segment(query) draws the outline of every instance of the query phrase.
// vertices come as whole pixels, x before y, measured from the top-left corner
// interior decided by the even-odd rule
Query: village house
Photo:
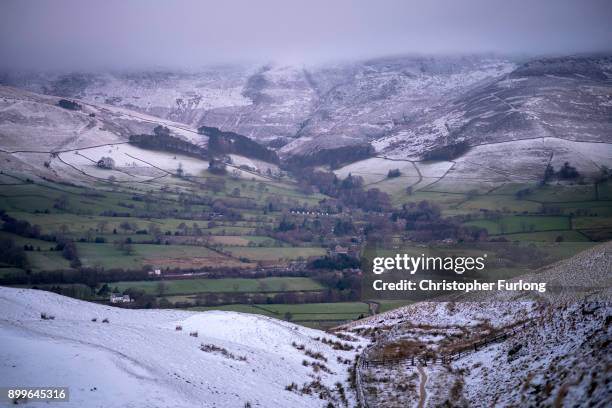
[[[148,275],[151,276],[161,276],[162,274],[161,269],[155,269],[151,271],[148,271]]]
[[[348,255],[348,248],[344,247],[340,245],[336,245],[332,251],[332,255]]]
[[[128,303],[132,302],[131,296],[127,295],[122,295],[115,293],[111,293],[110,296],[110,303],[114,304],[121,303]]]

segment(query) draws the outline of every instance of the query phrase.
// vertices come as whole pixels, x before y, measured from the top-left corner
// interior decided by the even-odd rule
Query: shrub
[[[289,391],[293,391],[298,389],[297,383],[293,382],[292,383],[286,386],[285,385],[285,390]]]
[[[308,349],[309,350],[305,350],[305,354],[310,357],[314,359],[320,360],[326,362],[327,362],[327,358],[323,356],[323,354],[322,353],[313,351]]]
[[[562,179],[571,179],[576,178],[580,175],[576,168],[570,165],[569,162],[565,162],[561,169],[557,172],[557,176]]]
[[[401,173],[399,169],[391,169],[390,171],[389,169],[387,176],[389,178],[393,178],[398,177],[402,174]]]
[[[247,358],[244,356],[237,356],[230,352],[226,349],[222,347],[217,346],[213,344],[201,344],[200,349],[201,350],[205,352],[211,352],[218,353],[224,356],[224,357],[239,361],[247,361]]]
[[[515,355],[521,350],[523,346],[521,343],[518,343],[509,349],[507,354],[509,362],[515,359],[516,358]]]
[[[332,374],[331,370],[325,365],[321,363],[315,362],[314,361],[311,365],[314,372],[316,373],[320,371],[327,372],[325,373]]]
[[[349,344],[345,344],[341,342],[332,340],[333,339],[322,338],[320,341],[325,344],[329,345],[330,346],[335,350],[349,351],[354,349],[354,347],[353,346]]]

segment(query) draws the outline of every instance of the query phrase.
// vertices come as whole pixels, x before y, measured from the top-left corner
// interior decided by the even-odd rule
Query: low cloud
[[[297,63],[308,63],[406,53],[445,54],[492,52],[508,54],[562,54],[609,50],[612,43],[612,2],[605,0],[520,0],[516,1],[478,0],[379,1],[349,0],[330,1],[232,0],[219,2],[182,0],[170,1],[135,0],[129,1],[110,0],[90,2],[67,0],[27,1],[5,0],[0,3],[0,63],[5,68],[62,69],[172,67],[188,68],[221,63],[283,61]]]

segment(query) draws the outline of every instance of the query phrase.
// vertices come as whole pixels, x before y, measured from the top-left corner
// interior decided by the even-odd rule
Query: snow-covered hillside
[[[551,307],[546,309],[535,325],[520,331],[506,342],[492,345],[457,361],[452,367],[457,374],[453,387],[457,390],[461,389],[464,394],[460,401],[468,402],[472,406],[488,407],[494,405],[504,406],[518,404],[525,406],[609,406],[612,402],[612,387],[609,369],[612,360],[610,346],[612,330],[609,323],[612,307],[609,303],[586,302],[582,303],[572,303],[564,307]],[[445,389],[443,384],[437,384],[441,389]],[[435,393],[433,385],[429,391]]]
[[[503,292],[476,296],[463,295],[447,301],[417,303],[349,324],[347,328],[356,333],[372,336],[373,344],[360,359],[367,363],[361,367],[362,388],[370,407],[428,406],[474,406],[479,407],[502,406],[609,406],[612,401],[612,384],[609,368],[612,363],[612,328],[610,321],[612,314],[612,244],[605,243],[547,267],[521,279],[547,282],[556,288],[550,293]],[[373,364],[384,359],[392,360],[385,364]],[[442,355],[453,360],[441,361]]]
[[[0,122],[6,122],[0,130],[3,139],[12,140],[18,132],[35,135],[52,125],[65,142],[76,135],[90,134],[106,141],[110,136],[102,131],[127,134],[149,127],[146,123],[165,122],[183,136],[199,144],[206,143],[195,131],[201,125],[237,132],[276,149],[282,159],[309,158],[340,147],[373,147],[378,156],[402,160],[421,161],[428,152],[453,143],[466,142],[470,148],[448,175],[461,180],[476,170],[482,178],[482,168],[496,163],[516,165],[494,170],[492,176],[532,180],[539,178],[548,162],[555,166],[569,160],[581,174],[597,174],[602,164],[611,163],[610,132],[612,62],[607,56],[545,58],[522,62],[488,56],[425,57],[411,56],[308,66],[267,65],[260,67],[232,66],[208,68],[195,72],[158,72],[42,74],[4,73],[0,82],[43,94],[75,98],[112,114],[112,125],[98,126],[97,119],[76,118],[66,113],[43,118],[47,114],[26,102],[20,102],[20,107],[10,105],[6,98]],[[415,188],[422,188],[434,180],[412,179]],[[512,160],[497,160],[512,154]]]
[[[166,310],[126,310],[74,300],[48,292],[0,287],[0,386],[68,386],[70,390],[70,406],[80,407],[128,406],[133,407],[242,407],[249,403],[254,407],[323,407],[330,401],[336,406],[343,406],[339,383],[349,404],[353,405],[354,398],[348,382],[348,370],[361,342],[340,340],[334,335],[265,317],[229,312],[190,312]],[[355,348],[351,351],[342,351],[322,342],[323,338],[341,342]],[[284,388],[294,382],[299,389],[290,391]],[[55,317],[51,320],[41,318],[41,313]],[[311,391],[302,392],[304,386]]]
[[[211,67],[197,72],[156,72],[40,74],[7,73],[0,79],[0,83],[17,86],[39,93],[80,99],[91,103],[112,105],[183,123],[195,127],[205,125],[239,133],[263,142],[281,138],[289,145],[282,150],[289,155],[323,147],[347,145],[383,136],[399,124],[408,122],[476,85],[510,72],[515,65],[506,59],[481,56],[444,57],[419,57],[415,56],[356,61],[330,65],[294,66],[270,64],[262,67],[240,66]]]
[[[118,183],[136,183],[158,180],[175,173],[180,165],[185,175],[200,175],[208,166],[208,160],[174,153],[144,149],[128,143],[129,137],[136,134],[151,134],[156,126],[166,126],[173,137],[179,138],[201,147],[206,147],[208,138],[187,125],[110,105],[81,102],[81,110],[69,110],[58,106],[59,97],[37,94],[11,87],[0,86],[0,156],[3,170],[15,170],[33,175],[80,184],[89,184],[92,180],[105,181],[112,177]],[[255,171],[277,173],[278,166],[232,154],[232,160],[235,166],[246,165],[251,171],[235,169],[235,173],[245,177],[262,179]],[[100,169],[95,164],[103,157],[111,157],[115,163],[114,169]]]
[[[396,157],[418,157],[425,151],[434,147],[459,141],[467,141],[470,146],[488,145],[516,140],[543,138],[556,138],[566,140],[592,142],[610,142],[611,127],[608,119],[612,113],[612,57],[568,57],[535,60],[523,64],[511,72],[500,76],[494,81],[483,82],[415,118],[411,123],[401,124],[374,143],[382,153]],[[529,68],[536,65],[539,69]]]

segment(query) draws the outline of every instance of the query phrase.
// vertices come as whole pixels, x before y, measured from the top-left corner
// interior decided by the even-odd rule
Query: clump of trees
[[[276,152],[270,150],[245,136],[232,132],[222,131],[215,127],[202,126],[198,129],[198,133],[208,136],[208,148],[211,153],[221,155],[229,154],[233,153],[262,160],[271,163],[278,163],[279,161]]]
[[[333,233],[334,231],[334,235],[339,236],[350,235],[355,233],[355,228],[353,224],[350,220],[337,219],[334,228]]]
[[[0,263],[6,264],[20,268],[26,268],[28,264],[26,255],[23,248],[15,245],[14,241],[9,238],[0,238]]]
[[[576,168],[570,165],[569,162],[565,162],[564,164],[556,174],[561,179],[574,179],[578,177],[580,175]]]
[[[452,160],[462,155],[469,150],[470,147],[466,140],[457,142],[435,148],[427,152],[423,156],[423,160]]]
[[[65,99],[60,99],[57,105],[65,109],[71,110],[78,111],[82,109],[81,105],[73,101]]]
[[[461,241],[475,241],[482,240],[487,238],[487,233],[485,229],[472,226],[468,226],[462,225],[461,219],[449,218],[442,218],[440,208],[435,204],[425,201],[417,203],[404,204],[401,210],[393,212],[391,216],[391,221],[405,220],[405,228],[409,237],[415,241],[424,242],[448,239],[449,238]]]
[[[211,159],[209,163],[208,171],[213,174],[221,175],[225,175],[227,172],[226,165],[221,160],[215,159]]]
[[[339,254],[335,256],[327,256],[320,258],[318,258],[310,262],[308,266],[312,269],[339,270],[350,269],[356,269],[360,267],[360,262],[358,258],[344,254]]]
[[[171,135],[170,130],[166,127],[159,125],[153,129],[153,134],[147,134],[131,135],[129,139],[130,143],[140,147],[155,150],[159,150],[179,153],[200,158],[208,158],[208,150],[192,143]]]
[[[97,167],[104,169],[107,169],[112,170],[115,166],[115,160],[110,157],[106,157],[106,156],[97,161]]]
[[[561,168],[557,172],[551,164],[548,164],[545,170],[543,181],[545,183],[553,179],[566,180],[570,180],[579,178],[580,174],[574,166],[571,166],[569,162],[565,162]]]
[[[399,169],[390,169],[388,172],[387,177],[389,178],[393,178],[398,177],[402,174],[401,173]]]
[[[346,146],[342,146],[334,148],[325,148],[313,151],[300,156],[293,156],[290,163],[286,163],[296,170],[300,168],[322,165],[328,165],[333,169],[339,168],[346,164],[369,158],[375,154],[375,150],[372,145],[368,144],[362,144]]]
[[[364,186],[363,178],[349,174],[346,178],[342,179],[338,178],[333,172],[318,171],[308,168],[295,170],[297,177],[314,186],[322,193],[334,198],[338,200],[338,204],[345,206],[356,208],[360,208],[365,211],[385,212],[391,208],[390,198],[387,194],[375,188],[366,190]]]

